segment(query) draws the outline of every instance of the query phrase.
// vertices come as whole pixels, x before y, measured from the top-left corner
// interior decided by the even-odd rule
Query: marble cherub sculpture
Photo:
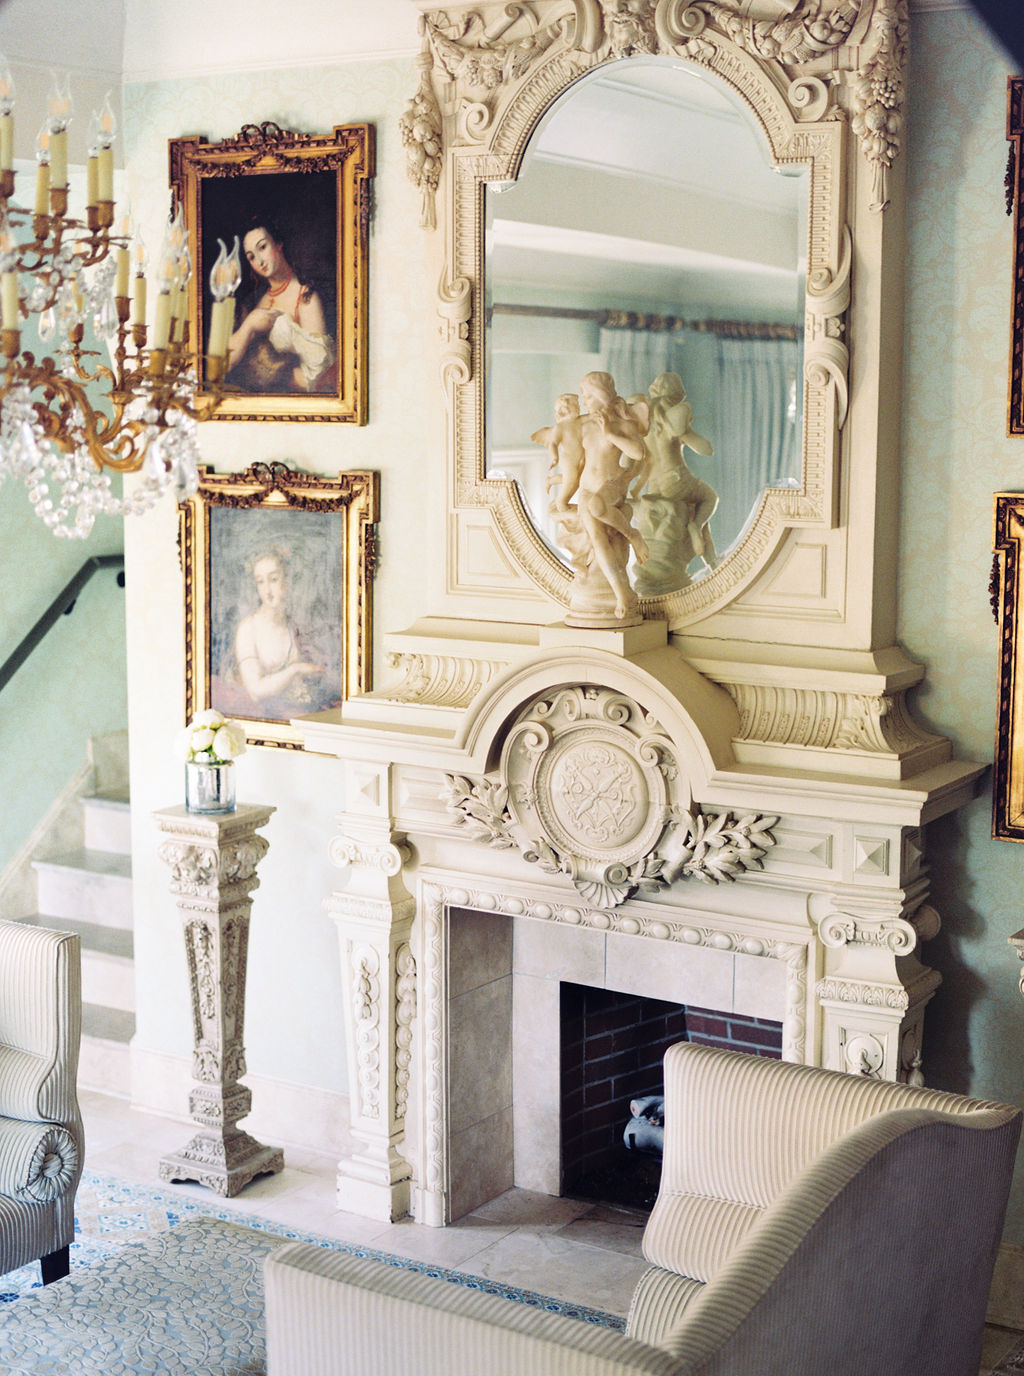
[[[687,447],[705,458],[713,454],[712,443],[693,429],[693,412],[680,376],[672,371],[661,374],[649,385],[650,422],[645,441],[645,461],[632,486],[636,523],[650,550],[650,558],[636,573],[636,587],[641,595],[652,596],[678,589],[691,581],[687,569],[695,558],[701,558],[708,569],[716,567],[717,557],[709,523],[718,503],[717,491],[691,471],[683,454]]]
[[[559,523],[559,542],[567,549],[575,574],[567,624],[590,626],[622,625],[640,620],[637,600],[627,573],[631,548],[639,564],[649,556],[645,541],[633,524],[628,492],[645,461],[644,437],[648,421],[646,401],[633,411],[617,393],[612,376],[604,372],[590,372],[581,380],[578,401],[570,394],[563,395],[555,425],[535,432],[534,441],[548,445],[553,461],[548,483],[558,489],[550,508]]]

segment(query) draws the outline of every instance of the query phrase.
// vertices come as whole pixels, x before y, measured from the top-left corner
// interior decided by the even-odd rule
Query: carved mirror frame
[[[723,83],[739,94],[762,128],[773,160],[809,168],[809,212],[803,383],[803,477],[800,489],[767,489],[743,537],[717,568],[683,589],[641,602],[646,616],[667,619],[673,629],[690,625],[726,606],[756,579],[789,531],[808,527],[831,531],[844,519],[841,497],[842,462],[849,411],[851,269],[857,255],[857,218],[880,216],[889,201],[888,177],[899,147],[907,25],[905,0],[825,0],[813,21],[795,0],[697,0],[533,0],[530,4],[454,3],[439,11],[415,0],[422,11],[421,83],[401,122],[410,174],[423,191],[422,224],[433,227],[440,192],[444,258],[438,290],[452,518],[447,567],[447,591],[481,597],[492,591],[466,560],[466,530],[486,512],[505,552],[543,594],[567,605],[572,573],[546,546],[532,525],[513,480],[485,476],[485,186],[516,178],[529,140],[549,106],[586,73],[636,55],[670,57]],[[859,157],[858,204],[850,209],[849,159]]]

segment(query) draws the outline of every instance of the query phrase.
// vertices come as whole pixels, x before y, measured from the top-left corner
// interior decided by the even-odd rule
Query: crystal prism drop
[[[94,326],[97,335],[105,341],[113,338],[117,332],[118,319],[114,302],[112,297],[107,296],[104,300],[99,311],[95,317]]]
[[[48,343],[55,337],[57,325],[56,314],[52,306],[46,309],[39,317],[38,332],[41,340]]]

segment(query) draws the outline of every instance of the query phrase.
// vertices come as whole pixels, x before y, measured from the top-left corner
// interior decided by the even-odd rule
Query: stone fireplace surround
[[[330,855],[346,876],[328,903],[339,930],[349,1038],[352,1129],[363,1148],[339,1166],[339,1207],[441,1226],[512,1185],[558,1193],[558,985],[564,980],[782,1021],[784,1058],[888,1078],[920,1080],[925,1072],[924,1011],[941,978],[920,960],[919,948],[941,925],[928,897],[922,825],[968,800],[981,769],[948,759],[905,779],[881,778],[869,759],[859,777],[848,752],[835,771],[760,769],[737,763],[732,742],[739,728],[734,701],[668,645],[665,624],[648,623],[591,646],[582,632],[549,627],[465,709],[410,712],[385,692],[351,701],[343,712],[304,721],[307,747],[340,756],[346,777],[345,807]],[[611,772],[625,780],[603,851],[561,800],[593,763],[601,793]],[[717,851],[698,842],[718,834]]]

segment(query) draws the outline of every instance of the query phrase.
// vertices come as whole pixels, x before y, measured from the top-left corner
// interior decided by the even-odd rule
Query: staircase
[[[130,807],[127,788],[119,773],[95,768],[92,775],[100,786],[74,800],[81,813],[81,827],[76,829],[82,844],[30,862],[35,876],[36,912],[20,919],[32,924],[80,934],[82,951],[83,1031],[78,1086],[128,1098],[131,1092],[129,1044],[135,1029],[135,988],[133,946]]]

